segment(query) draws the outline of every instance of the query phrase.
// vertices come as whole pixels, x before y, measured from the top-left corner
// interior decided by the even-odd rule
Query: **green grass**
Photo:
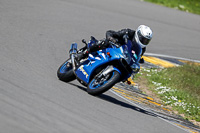
[[[142,69],[139,75],[137,76],[141,76],[147,80],[148,80],[148,85],[161,99],[165,105],[169,105],[174,108],[173,109],[177,111],[181,114],[184,114],[186,119],[192,119],[198,121],[200,121],[200,65],[188,64],[182,66],[169,68],[161,69]]]
[[[168,7],[177,9],[188,12],[198,14],[200,14],[200,0],[144,0],[146,1],[154,3]]]

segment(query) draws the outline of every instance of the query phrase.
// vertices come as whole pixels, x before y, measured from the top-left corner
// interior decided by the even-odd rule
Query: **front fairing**
[[[141,58],[142,49],[141,46],[135,43],[132,44],[132,41],[128,40],[128,42],[125,46],[129,47],[128,48],[128,53],[132,56],[128,57],[131,58],[132,62],[128,63],[133,70],[133,73],[137,73],[140,68],[140,66],[139,62]]]
[[[123,56],[123,57],[131,67],[132,64],[138,63],[140,59],[141,51],[141,47],[132,45],[132,43],[129,39],[128,42],[126,45],[122,45],[121,47],[122,51],[121,52]]]

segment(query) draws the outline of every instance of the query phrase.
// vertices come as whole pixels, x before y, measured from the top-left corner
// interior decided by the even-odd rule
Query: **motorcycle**
[[[69,82],[76,79],[83,85],[87,87],[87,92],[92,95],[98,95],[103,93],[111,88],[117,83],[121,81],[126,81],[132,74],[136,74],[140,69],[139,61],[140,59],[141,51],[142,51],[140,46],[138,45],[132,45],[132,41],[127,39],[126,44],[122,45],[117,44],[110,41],[109,42],[109,47],[99,50],[98,51],[89,53],[88,58],[84,59],[80,61],[77,60],[77,55],[80,53],[84,52],[89,47],[93,44],[99,42],[93,37],[92,36],[90,40],[87,44],[83,38],[82,42],[87,45],[79,50],[77,48],[77,43],[75,43],[71,44],[70,54],[70,58],[65,61],[59,68],[57,72],[57,75],[60,80],[67,82]]]

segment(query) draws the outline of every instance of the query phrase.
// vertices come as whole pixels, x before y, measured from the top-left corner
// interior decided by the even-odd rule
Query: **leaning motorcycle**
[[[92,36],[90,40],[87,44],[85,40],[81,41],[86,44],[86,46],[78,50],[77,47],[77,43],[75,43],[71,44],[70,54],[70,58],[63,63],[59,68],[57,72],[57,75],[60,80],[67,82],[69,82],[76,79],[83,85],[87,87],[87,92],[92,95],[98,95],[103,93],[111,88],[117,83],[121,81],[126,81],[134,72],[134,74],[138,72],[140,68],[139,62],[141,53],[141,47],[138,45],[132,45],[132,41],[128,40],[126,41],[127,43],[123,45],[119,45],[112,42],[108,42],[111,44],[107,48],[90,53],[89,54],[87,58],[82,60],[77,60],[77,55],[82,52],[84,51],[93,44],[99,42],[93,37]]]

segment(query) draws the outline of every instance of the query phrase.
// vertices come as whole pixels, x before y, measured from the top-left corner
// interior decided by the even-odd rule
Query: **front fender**
[[[118,68],[114,67],[113,68],[113,72],[114,70],[119,72],[121,76],[121,72]]]

